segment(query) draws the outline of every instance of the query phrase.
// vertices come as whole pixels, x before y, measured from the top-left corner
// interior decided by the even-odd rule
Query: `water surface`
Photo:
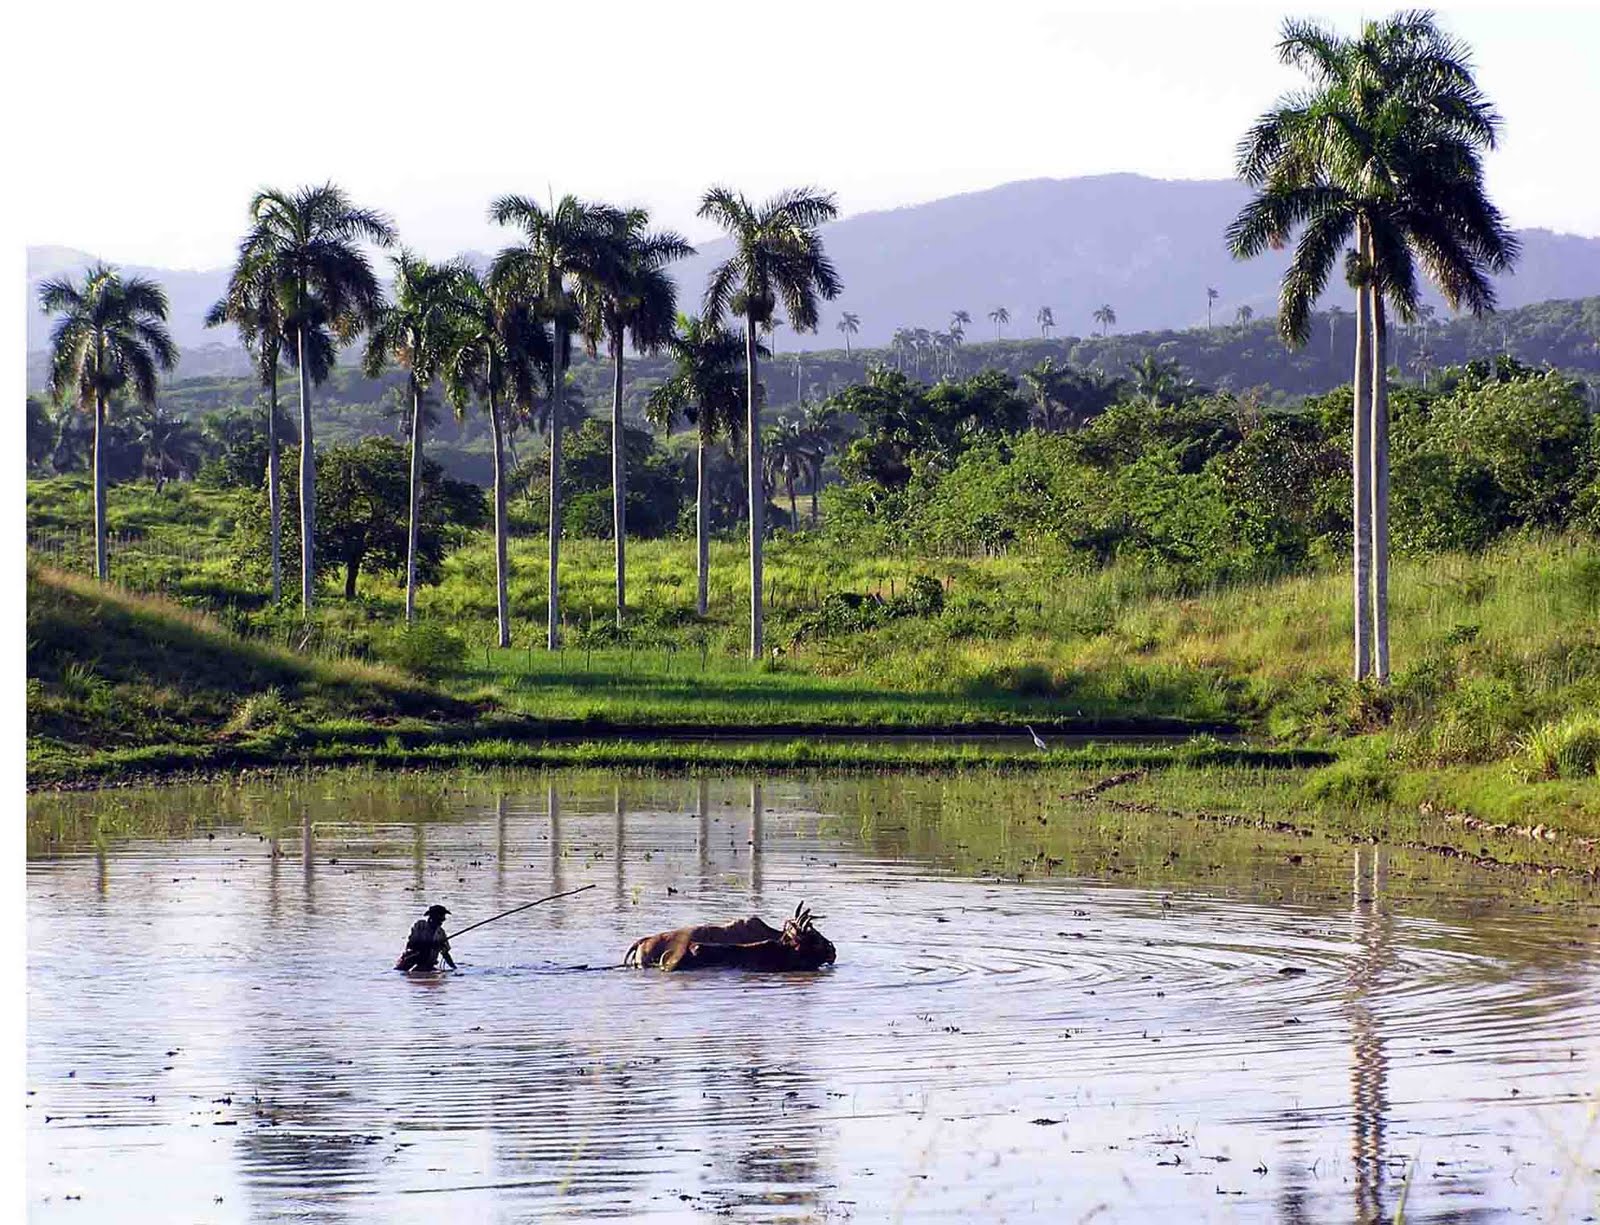
[[[495,782],[321,781],[31,800],[28,917],[27,1193],[31,1219],[147,1221],[498,1221],[609,1216],[691,1219],[1380,1221],[1393,1217],[1408,1178],[1408,1221],[1575,1220],[1597,1211],[1600,915],[1585,894],[1427,857],[1095,812],[1048,779],[649,782],[592,776]],[[798,976],[670,975],[613,968],[635,936],[693,921],[758,913],[775,922],[804,898],[840,952],[832,970]],[[423,906],[441,900],[464,924],[534,897],[591,882],[599,887],[462,937],[459,973],[407,978],[388,969]]]

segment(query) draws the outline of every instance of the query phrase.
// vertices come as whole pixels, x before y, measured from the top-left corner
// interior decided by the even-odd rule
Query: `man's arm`
[[[448,938],[441,936],[440,947],[440,952],[444,960],[452,970],[457,968],[455,963],[451,955]]]

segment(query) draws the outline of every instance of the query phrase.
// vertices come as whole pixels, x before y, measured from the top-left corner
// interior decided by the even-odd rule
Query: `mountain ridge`
[[[1253,261],[1233,261],[1224,244],[1225,227],[1249,196],[1249,187],[1231,180],[1161,180],[1128,172],[1067,179],[1027,179],[914,204],[853,214],[823,227],[824,243],[846,286],[838,301],[823,304],[818,332],[801,337],[780,327],[776,344],[783,351],[831,349],[841,344],[836,324],[847,309],[862,319],[853,345],[882,345],[900,326],[947,330],[954,310],[969,311],[968,340],[995,339],[990,312],[1003,304],[1012,316],[1001,337],[1037,336],[1036,311],[1049,305],[1063,334],[1096,330],[1091,313],[1105,303],[1114,307],[1117,331],[1156,331],[1206,324],[1208,287],[1220,291],[1209,322],[1229,322],[1242,305],[1261,316],[1276,312],[1277,286],[1290,252],[1270,252]],[[1502,307],[1600,294],[1600,239],[1535,227],[1517,231],[1524,249],[1515,273],[1495,279]],[[183,376],[232,370],[223,349],[238,350],[227,331],[203,328],[204,312],[223,290],[227,269],[173,270],[129,263],[125,270],[161,280],[172,304],[171,327],[185,356]],[[717,238],[674,267],[683,308],[694,310],[708,271],[728,250],[727,240]],[[71,247],[29,247],[30,297],[41,277],[71,270],[92,257]],[[32,309],[28,313],[29,353],[45,345],[49,321]],[[1337,303],[1345,288],[1338,284],[1325,301]],[[237,370],[249,370],[240,353]]]

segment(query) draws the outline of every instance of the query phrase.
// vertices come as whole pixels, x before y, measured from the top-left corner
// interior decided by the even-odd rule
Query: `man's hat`
[[[430,917],[438,916],[442,917],[451,913],[447,908],[441,905],[436,904],[429,907],[425,913]]]

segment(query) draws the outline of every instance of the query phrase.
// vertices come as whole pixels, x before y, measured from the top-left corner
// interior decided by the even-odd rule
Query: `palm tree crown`
[[[1365,26],[1360,37],[1348,40],[1309,22],[1287,21],[1278,47],[1280,61],[1306,71],[1314,88],[1286,96],[1248,131],[1237,149],[1238,176],[1258,190],[1227,231],[1236,258],[1249,258],[1271,247],[1286,245],[1295,228],[1302,232],[1280,293],[1279,329],[1286,343],[1301,346],[1309,338],[1312,308],[1342,251],[1363,229],[1372,250],[1347,266],[1347,271],[1364,278],[1410,322],[1420,305],[1416,268],[1418,258],[1453,310],[1464,306],[1477,315],[1493,308],[1494,292],[1487,273],[1506,271],[1517,256],[1518,242],[1484,192],[1480,150],[1494,148],[1500,122],[1473,79],[1466,48],[1437,31],[1430,13],[1405,13]]]
[[[98,401],[107,402],[129,390],[141,404],[154,404],[159,371],[173,368],[179,353],[165,325],[168,308],[166,295],[157,283],[139,276],[125,278],[112,266],[99,262],[87,269],[80,284],[63,277],[47,279],[37,290],[42,311],[58,317],[51,333],[49,387],[57,402],[88,410]]]
[[[703,315],[716,321],[728,310],[760,326],[769,323],[780,298],[795,332],[815,331],[818,320],[818,299],[833,300],[842,290],[842,283],[815,229],[838,215],[833,194],[798,188],[783,192],[755,207],[742,195],[717,186],[706,193],[697,214],[721,225],[734,241],[734,253],[711,273],[703,298]]]

